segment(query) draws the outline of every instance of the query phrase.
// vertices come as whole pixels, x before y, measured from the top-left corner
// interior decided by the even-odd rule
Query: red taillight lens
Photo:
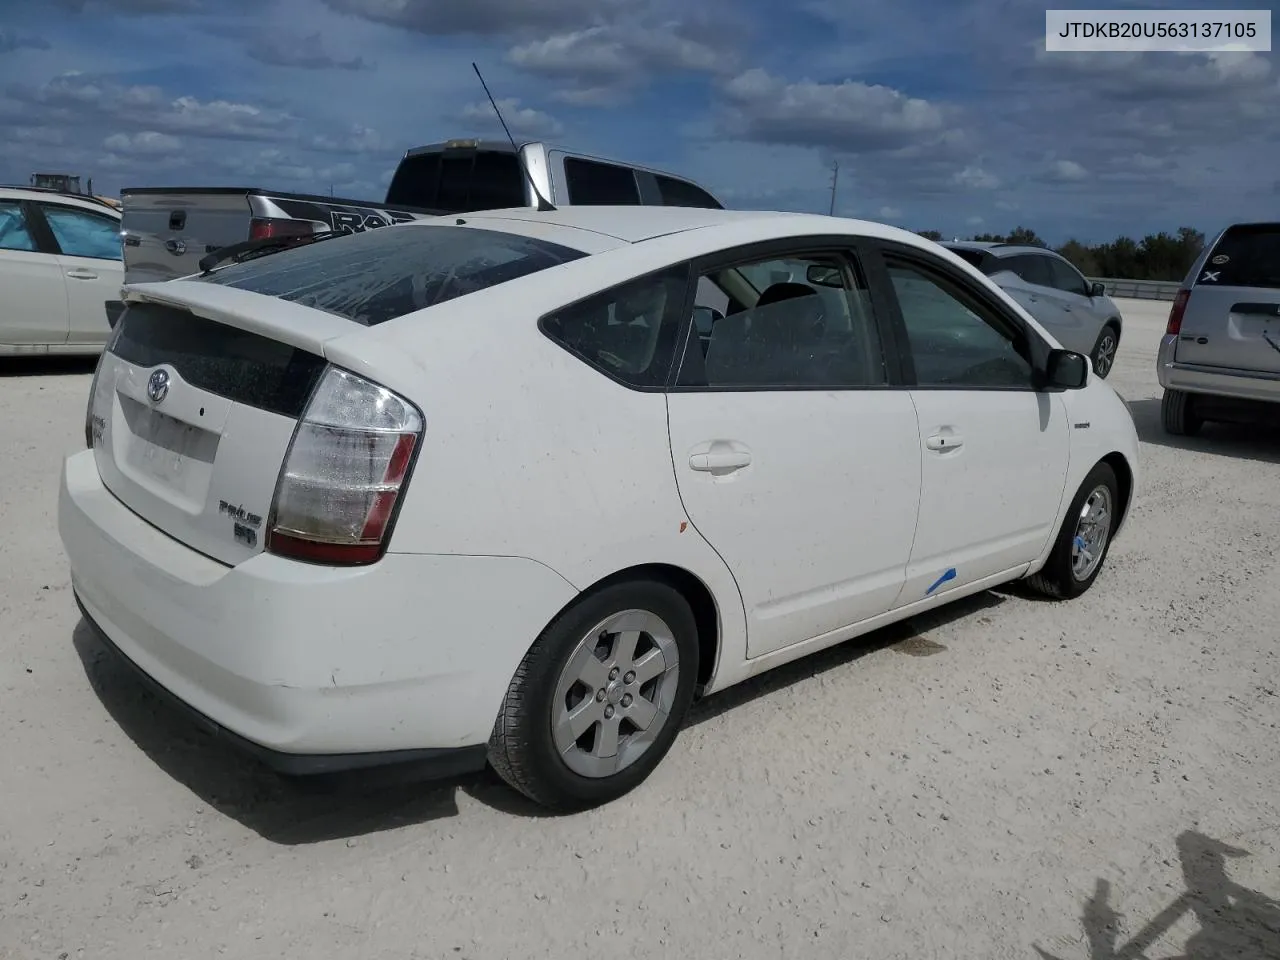
[[[329,367],[298,426],[278,482],[266,547],[269,552],[301,560],[336,565],[355,565],[376,562],[385,552],[391,524],[422,434],[423,417],[409,401],[372,382],[347,371]]]
[[[1190,290],[1179,290],[1171,307],[1167,322],[1166,335],[1179,335],[1183,317],[1190,294]]]
[[[281,218],[251,218],[248,239],[253,240],[281,237],[308,236],[313,235],[316,231],[312,221]]]

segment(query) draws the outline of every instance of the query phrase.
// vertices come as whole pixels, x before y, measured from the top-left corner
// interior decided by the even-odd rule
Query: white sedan
[[[58,515],[76,600],[101,639],[204,724],[290,774],[422,760],[443,776],[491,764],[511,785],[550,808],[578,808],[615,799],[647,778],[670,747],[692,702],[771,668],[935,606],[1017,579],[1055,598],[1076,598],[1092,585],[1135,496],[1139,446],[1128,408],[1081,355],[1062,350],[1012,299],[960,258],[908,232],[872,223],[798,214],[635,207],[480,212],[318,241],[185,279],[126,287],[127,307],[95,375],[86,418],[86,449],[65,460]]]
[[[121,212],[106,202],[58,191],[0,187],[0,356],[31,354],[94,354],[101,351],[110,333],[107,302],[117,304],[124,278],[120,234]]]

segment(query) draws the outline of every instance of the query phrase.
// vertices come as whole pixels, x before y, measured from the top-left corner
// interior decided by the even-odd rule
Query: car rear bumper
[[[1214,367],[1177,363],[1175,358],[1178,335],[1164,335],[1158,348],[1157,363],[1158,380],[1163,388],[1242,400],[1280,403],[1280,374],[1223,367]]]
[[[133,514],[103,486],[90,450],[65,460],[59,499],[59,530],[70,565],[73,591],[88,624],[125,660],[208,727],[286,773],[315,773],[423,759],[446,775],[478,767],[509,680],[538,633],[576,593],[568,583],[541,563],[517,558],[390,554],[369,567],[341,569],[305,564],[261,553],[232,568],[198,554]]]

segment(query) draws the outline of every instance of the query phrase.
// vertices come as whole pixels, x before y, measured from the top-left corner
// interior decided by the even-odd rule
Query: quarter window
[[[627,385],[640,388],[665,387],[677,348],[685,299],[687,268],[677,267],[634,280],[564,308],[543,318],[539,326],[547,336],[592,366]]]
[[[41,204],[41,210],[64,255],[109,260],[122,260],[120,222],[112,218],[66,207]]]
[[[37,247],[30,231],[21,205],[17,201],[0,200],[0,250],[36,251]]]
[[[633,170],[628,167],[570,157],[563,160],[570,203],[574,205],[640,205],[639,189]]]
[[[680,386],[722,388],[855,388],[886,384],[887,374],[869,308],[866,287],[842,255],[816,255],[755,262],[709,272],[700,279],[699,306],[710,307],[709,288],[719,289],[728,307],[725,315],[713,314],[709,334],[699,327],[698,336],[690,337],[679,379]]]
[[[660,175],[654,175],[663,205],[685,207],[722,209],[722,204],[702,189],[686,181]]]
[[[886,256],[886,263],[905,326],[918,385],[931,387],[1032,389],[1032,367],[1003,323],[956,283],[907,261]]]

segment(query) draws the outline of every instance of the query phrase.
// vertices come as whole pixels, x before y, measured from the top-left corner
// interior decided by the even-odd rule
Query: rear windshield
[[[580,258],[584,252],[545,241],[491,230],[446,226],[410,224],[384,227],[285,250],[215,271],[205,280],[309,306],[369,326]]]
[[[407,156],[401,161],[388,188],[386,203],[392,206],[404,206],[458,213],[526,206],[524,173],[515,154],[511,152],[487,150],[460,150],[454,149]]]
[[[1197,278],[1197,282],[1210,283],[1217,286],[1280,288],[1280,223],[1237,225],[1229,228],[1210,254]]]

